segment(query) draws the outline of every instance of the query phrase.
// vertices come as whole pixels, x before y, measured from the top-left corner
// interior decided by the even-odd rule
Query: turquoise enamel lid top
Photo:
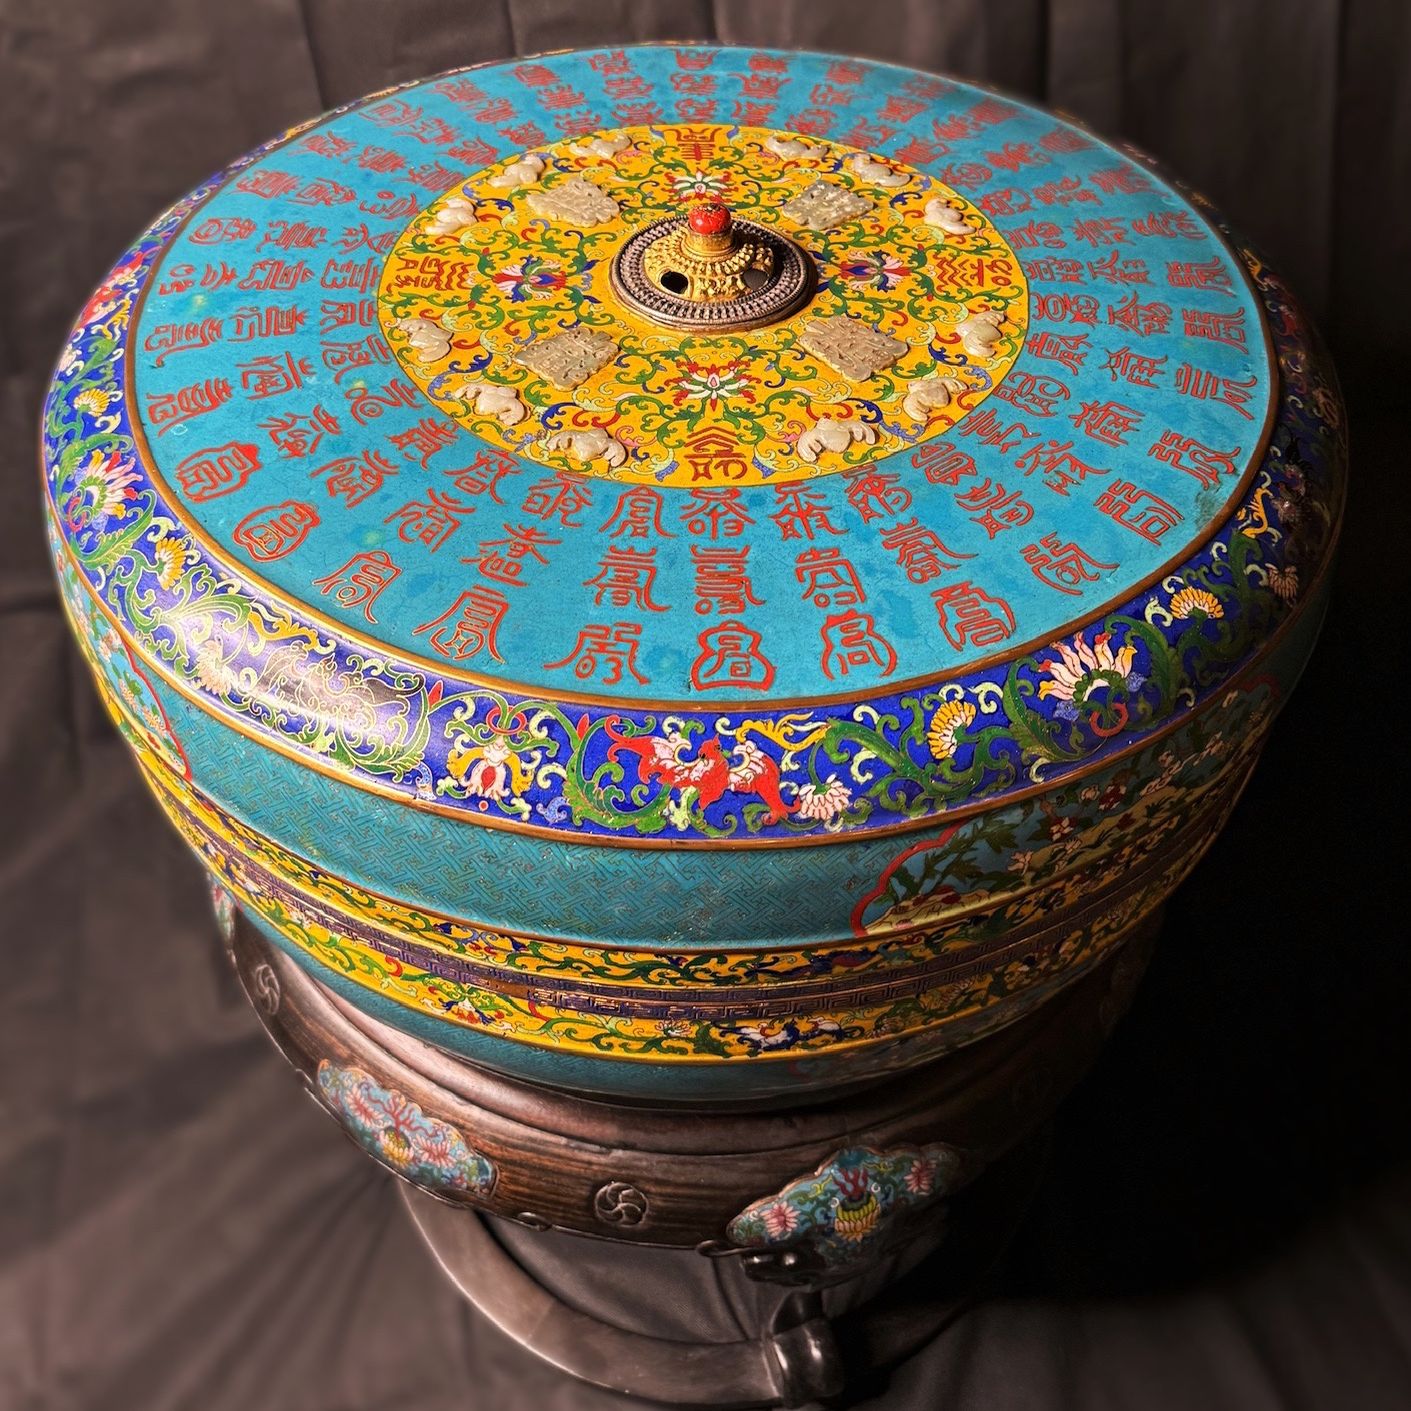
[[[63,552],[136,657],[179,693],[263,744],[360,786],[489,825],[635,840],[811,839],[914,824],[1130,745],[1192,706],[1261,646],[1286,603],[1280,543],[1235,542],[1258,504],[1281,413],[1275,347],[1251,273],[1204,212],[1139,160],[1048,114],[949,80],[859,60],[687,46],[576,53],[477,68],[380,94],[281,136],[191,195],[147,232],[92,298],[61,364],[45,419],[48,484]]]

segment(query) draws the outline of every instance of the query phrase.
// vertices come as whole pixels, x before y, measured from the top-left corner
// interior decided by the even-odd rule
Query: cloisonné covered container
[[[1327,366],[1280,279],[1143,160],[1045,112],[922,72],[819,56],[698,46],[570,53],[454,73],[380,94],[276,138],[182,200],[135,243],[88,302],[64,351],[44,414],[43,455],[54,555],[68,611],[101,690],[161,805],[250,923],[356,1008],[477,1064],[565,1089],[675,1101],[787,1100],[920,1063],[1023,1016],[1122,943],[1192,867],[1231,807],[1317,631],[1343,491],[1342,413]]]

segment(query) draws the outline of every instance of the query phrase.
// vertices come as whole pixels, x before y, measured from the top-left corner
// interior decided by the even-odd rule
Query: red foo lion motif
[[[704,740],[694,758],[683,757],[689,742],[684,735],[670,730],[663,736],[626,737],[616,727],[620,717],[610,717],[603,724],[612,741],[607,756],[616,761],[622,752],[635,756],[638,779],[643,783],[659,782],[674,790],[694,789],[702,812],[720,800],[726,792],[759,797],[770,809],[765,823],[775,824],[794,812],[797,805],[786,804],[781,796],[779,769],[773,760],[751,741],[737,741],[733,761],[727,759],[719,736]]]

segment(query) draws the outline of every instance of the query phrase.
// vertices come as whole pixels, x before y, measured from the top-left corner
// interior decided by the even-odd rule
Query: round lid
[[[858,60],[702,47],[568,53],[438,77],[356,103],[257,150],[162,218],[93,297],[59,371],[46,440],[56,524],[70,554],[123,634],[171,686],[257,739],[367,787],[490,824],[627,840],[807,839],[907,824],[1032,781],[1034,760],[1059,768],[1129,742],[1194,703],[1166,659],[1206,644],[1227,670],[1258,643],[1240,637],[1248,592],[1228,592],[1227,535],[1265,454],[1279,391],[1260,298],[1210,220],[1144,165],[1054,116],[948,80]]]

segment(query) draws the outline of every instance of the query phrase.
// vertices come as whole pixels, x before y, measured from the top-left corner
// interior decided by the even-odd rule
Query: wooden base
[[[1158,924],[1148,917],[1107,958],[1035,1012],[984,1039],[912,1072],[793,1110],[700,1111],[604,1102],[515,1080],[465,1062],[370,1018],[336,997],[239,917],[228,940],[242,982],[271,1036],[317,1099],[362,1149],[410,1183],[404,1197],[421,1234],[456,1287],[506,1334],[567,1372],[597,1385],[682,1406],[792,1405],[833,1394],[857,1370],[894,1360],[934,1332],[963,1303],[1013,1228],[1035,1179],[1035,1148],[1059,1102],[1092,1062],[1143,971]],[[763,1285],[760,1324],[745,1342],[669,1341],[650,1336],[651,1294],[639,1291],[641,1320],[573,1307],[556,1293],[560,1274],[605,1252],[580,1237],[612,1242],[613,1281],[630,1303],[632,1259],[653,1260],[672,1259],[671,1286],[748,1281]]]

